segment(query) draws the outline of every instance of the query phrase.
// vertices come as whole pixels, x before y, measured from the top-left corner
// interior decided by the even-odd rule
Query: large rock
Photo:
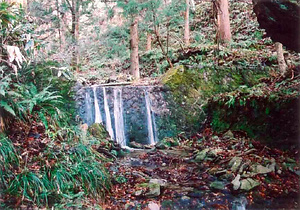
[[[260,27],[265,29],[268,36],[275,42],[280,42],[289,49],[293,50],[300,53],[300,41],[299,37],[300,27],[300,8],[299,1],[291,0],[283,0],[279,1],[271,0],[253,0],[253,4],[254,8],[253,9],[256,14]]]

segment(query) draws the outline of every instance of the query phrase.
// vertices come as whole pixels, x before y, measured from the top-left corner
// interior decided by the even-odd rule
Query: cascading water
[[[115,126],[115,131],[116,135],[115,136],[116,140],[122,147],[126,147],[126,141],[124,125],[123,109],[122,90],[121,88],[114,88],[114,108]]]
[[[146,106],[147,120],[148,134],[149,144],[154,145],[155,143],[155,132],[153,124],[155,124],[155,121],[153,113],[152,115],[151,104],[148,91],[146,89],[144,90],[145,94],[145,100]]]
[[[92,121],[92,109],[91,104],[92,106],[92,101],[89,93],[87,92],[86,91],[85,98],[85,109],[86,107],[85,114],[86,112],[85,118],[87,122],[87,123],[91,123]]]
[[[99,105],[96,90],[97,92],[96,86],[93,87],[94,99],[95,115],[95,123],[103,123],[103,120],[102,119]]]
[[[106,118],[106,128],[109,134],[112,139],[115,139],[113,130],[112,125],[111,119],[110,112],[107,99],[106,94],[106,89],[107,88],[103,87],[103,93],[104,107]]]
[[[106,128],[111,138],[118,142],[123,148],[132,145],[131,142],[136,142],[142,144],[155,144],[159,138],[163,138],[169,134],[166,129],[166,124],[162,124],[161,118],[162,114],[161,110],[165,110],[166,104],[160,94],[160,89],[150,86],[94,86],[85,88],[84,95],[84,104],[80,105],[80,115],[87,124],[90,125],[94,123],[102,123]],[[159,120],[159,129],[156,128],[156,116]]]

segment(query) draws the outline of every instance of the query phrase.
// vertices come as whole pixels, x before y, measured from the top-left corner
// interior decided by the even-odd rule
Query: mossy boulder
[[[184,66],[180,65],[181,66],[174,67],[168,70],[161,78],[162,83],[168,87],[173,93],[173,95],[178,98],[174,99],[180,101],[185,100],[189,102],[191,102],[195,100],[195,99],[199,97],[199,93],[197,90],[200,84],[199,83],[199,73],[195,71],[188,69],[184,68]]]
[[[204,118],[202,114],[199,110],[200,99],[200,94],[198,90],[200,83],[200,75],[197,69],[188,69],[181,65],[172,68],[167,71],[161,78],[161,82],[167,90],[169,92],[165,96],[165,100],[168,102],[171,114],[169,122],[175,122],[176,130],[180,131],[184,131],[188,133],[193,133],[200,128],[200,122],[202,122]]]
[[[109,139],[110,137],[107,131],[104,126],[104,125],[97,123],[95,123],[90,126],[89,126],[88,130],[91,135],[100,140],[102,140]]]

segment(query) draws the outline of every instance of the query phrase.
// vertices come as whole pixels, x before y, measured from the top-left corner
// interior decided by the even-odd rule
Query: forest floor
[[[258,142],[234,134],[230,131],[220,136],[212,135],[210,130],[206,130],[203,134],[196,135],[191,139],[181,139],[181,144],[177,146],[155,146],[160,148],[154,148],[146,150],[138,149],[133,151],[123,158],[108,166],[111,174],[115,177],[112,193],[106,197],[108,201],[104,207],[108,209],[160,209],[205,209],[244,209],[245,205],[249,209],[299,209],[299,156],[297,146],[287,151],[269,147]],[[169,139],[170,144],[175,140]]]

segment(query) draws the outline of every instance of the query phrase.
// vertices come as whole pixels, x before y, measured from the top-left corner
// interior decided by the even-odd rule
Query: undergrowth
[[[84,135],[81,130],[76,127],[75,118],[75,107],[72,101],[73,94],[72,87],[74,83],[74,79],[71,73],[61,67],[56,63],[51,62],[24,67],[17,76],[6,71],[2,71],[1,90],[0,109],[2,118],[5,124],[5,129],[0,138],[0,194],[5,198],[1,208],[10,207],[18,208],[22,205],[43,207],[62,206],[70,204],[76,199],[87,200],[92,198],[100,202],[109,190],[111,185],[110,176],[103,165],[108,160],[95,150],[84,139]]]

